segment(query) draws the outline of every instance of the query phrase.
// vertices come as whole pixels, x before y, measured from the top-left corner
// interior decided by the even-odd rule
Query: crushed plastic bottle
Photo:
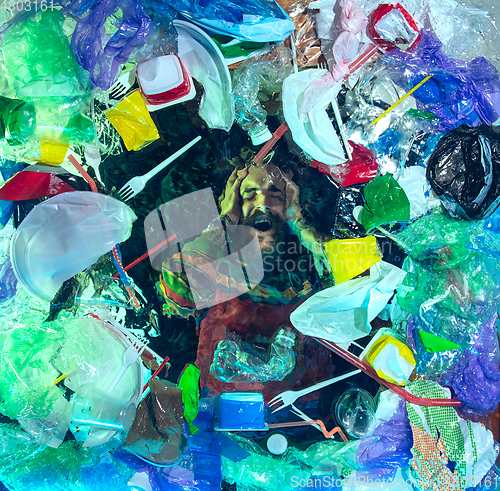
[[[249,133],[253,145],[260,145],[268,141],[272,135],[265,122],[268,115],[258,100],[259,90],[265,87],[271,93],[280,91],[284,80],[292,71],[288,52],[284,46],[278,46],[260,51],[249,57],[241,64],[234,74],[233,91],[235,107],[236,120],[241,127]]]
[[[269,361],[265,362],[258,357],[242,350],[234,340],[223,340],[218,344],[210,370],[211,374],[221,381],[234,383],[239,382],[264,382],[276,380],[281,381],[295,368],[295,356],[293,349],[295,342],[295,335],[291,329],[280,329],[275,336],[274,340],[271,344]]]

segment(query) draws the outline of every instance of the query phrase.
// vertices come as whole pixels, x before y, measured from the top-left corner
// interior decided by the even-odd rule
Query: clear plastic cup
[[[119,400],[112,397],[109,393],[101,391],[94,385],[89,383],[81,387],[77,393],[77,397],[74,402],[72,412],[72,422],[77,425],[99,427],[119,431],[127,431],[132,425],[136,412],[136,407],[132,402]]]
[[[373,397],[366,390],[359,388],[353,388],[345,392],[339,399],[336,404],[335,411],[335,416],[337,420],[350,435],[356,438],[360,438],[370,435],[374,428],[375,422],[375,412],[376,406]]]

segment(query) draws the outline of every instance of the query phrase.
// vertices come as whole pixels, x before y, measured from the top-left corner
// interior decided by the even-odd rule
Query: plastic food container
[[[190,76],[184,67],[180,58],[176,55],[166,55],[150,59],[140,64],[137,68],[137,74],[140,88],[143,95],[149,105],[167,107],[164,105],[172,105],[187,100],[192,99],[195,95],[195,89]]]
[[[265,410],[263,394],[258,392],[236,392],[225,392],[221,394],[219,408],[219,424],[215,431],[266,431],[268,428],[265,422]]]

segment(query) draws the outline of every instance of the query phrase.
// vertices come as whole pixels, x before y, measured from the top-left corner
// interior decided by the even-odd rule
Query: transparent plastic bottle
[[[266,122],[267,113],[263,108],[258,97],[259,91],[263,86],[272,87],[275,92],[281,91],[281,87],[285,78],[291,73],[292,68],[289,62],[289,54],[284,46],[266,48],[249,57],[239,66],[234,75],[233,86],[233,93],[235,105],[235,118],[239,125],[249,133],[253,145],[258,146],[268,141],[272,135],[267,127]]]
[[[295,343],[295,335],[291,328],[282,328],[276,333],[270,347],[269,358],[267,362],[254,355],[242,350],[234,340],[223,340],[218,344],[210,370],[211,374],[220,381],[233,383],[240,382],[250,382],[257,383],[282,380],[295,368],[295,355],[293,350]]]

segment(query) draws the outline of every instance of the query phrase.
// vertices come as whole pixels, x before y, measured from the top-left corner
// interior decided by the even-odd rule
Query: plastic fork
[[[322,382],[316,384],[310,387],[296,391],[288,390],[278,395],[269,402],[269,406],[273,406],[277,404],[281,404],[272,411],[272,414],[294,403],[299,398],[305,395],[355,375],[362,372],[358,369]]]
[[[135,72],[136,71],[132,70],[122,74],[116,82],[109,88],[107,92],[111,99],[118,100],[125,96],[127,92],[133,84],[135,79]]]
[[[135,363],[144,350],[147,342],[143,339],[139,339],[134,343],[129,345],[124,353],[122,366],[116,375],[108,390],[108,393],[112,393],[130,365]]]
[[[133,198],[144,189],[148,181],[183,154],[200,140],[202,136],[197,136],[197,137],[159,164],[146,174],[132,178],[118,191],[118,198],[125,202],[126,202]]]

